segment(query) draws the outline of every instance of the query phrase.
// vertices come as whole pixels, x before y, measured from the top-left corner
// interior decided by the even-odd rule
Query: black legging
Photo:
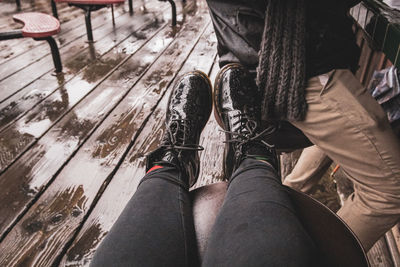
[[[293,208],[290,200],[275,171],[271,166],[263,162],[246,158],[232,177],[224,203],[214,225],[201,266],[278,266],[282,267],[293,266],[312,266],[317,252],[312,240],[303,228]],[[137,266],[141,267],[154,266],[200,266],[199,261],[189,192],[176,182],[180,173],[172,167],[165,167],[151,172],[145,176],[137,191],[127,205],[121,215],[96,252],[90,266]]]

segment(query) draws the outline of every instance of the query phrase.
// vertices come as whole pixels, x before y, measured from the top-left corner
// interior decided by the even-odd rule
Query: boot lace
[[[167,131],[166,140],[162,143],[164,143],[161,147],[167,150],[174,150],[197,151],[201,151],[205,148],[199,145],[195,144],[185,143],[185,141],[189,135],[190,128],[190,121],[183,119],[172,119],[170,123],[169,127],[167,127]]]
[[[222,132],[230,134],[231,138],[223,143],[234,143],[235,151],[235,155],[239,158],[243,153],[243,147],[247,144],[253,141],[257,141],[261,143],[270,148],[274,148],[274,146],[264,141],[261,137],[267,136],[275,132],[277,128],[276,124],[272,124],[262,131],[257,134],[258,123],[254,120],[249,118],[248,113],[242,113],[232,116],[240,119],[233,125],[241,124],[238,130],[234,132],[232,131],[221,130]]]

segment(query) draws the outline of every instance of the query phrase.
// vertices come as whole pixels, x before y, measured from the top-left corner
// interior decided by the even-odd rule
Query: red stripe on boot
[[[150,169],[146,172],[149,173],[155,170],[163,168],[163,167],[164,166],[156,165],[154,166]]]

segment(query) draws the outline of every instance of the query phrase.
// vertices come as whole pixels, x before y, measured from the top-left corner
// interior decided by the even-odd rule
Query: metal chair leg
[[[53,1],[55,0],[51,0],[51,4],[53,16],[58,19],[58,13],[56,5],[57,4]]]
[[[4,32],[0,32],[0,41],[5,40],[7,40],[19,38],[23,38],[22,30],[12,30],[14,31]]]
[[[87,33],[88,42],[94,42],[93,37],[91,21],[91,12],[94,11],[98,10],[102,8],[107,7],[107,5],[96,5],[78,4],[71,4],[69,5],[75,6],[84,10],[85,14],[85,21]]]
[[[111,5],[112,19],[113,26],[115,26],[115,22],[114,11],[114,7],[112,3]]]
[[[89,42],[93,42],[93,38],[91,22],[91,11],[92,10],[88,9],[86,10],[85,11],[85,19],[87,34],[88,40]]]
[[[133,0],[129,0],[128,4],[129,2],[129,11],[130,15],[133,15],[133,2],[132,4]]]
[[[21,11],[21,4],[20,0],[16,0],[17,10],[20,11]]]
[[[49,36],[51,37],[39,38],[33,38],[36,40],[46,40],[50,46],[51,51],[54,65],[57,73],[62,72],[62,65],[58,47],[56,42],[53,37]]]
[[[56,42],[53,37],[49,36],[50,37],[36,38],[32,38],[35,40],[45,40],[49,43],[51,51],[56,72],[61,72],[62,70],[62,65],[58,47]],[[7,40],[19,38],[24,38],[23,33],[22,35],[22,30],[13,30],[15,31],[4,32],[0,33],[0,41],[3,40]]]
[[[172,12],[172,26],[176,26],[177,19],[176,18],[177,14],[176,16],[176,6],[173,0],[169,0],[167,1],[171,4]]]

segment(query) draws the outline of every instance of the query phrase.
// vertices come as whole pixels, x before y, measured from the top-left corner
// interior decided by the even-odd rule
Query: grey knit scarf
[[[298,121],[304,119],[307,109],[305,97],[306,74],[305,69],[305,5],[304,0],[268,0],[267,5],[265,19],[265,23],[259,55],[259,64],[257,70],[257,85],[262,93],[262,120],[277,119],[294,120]]]

